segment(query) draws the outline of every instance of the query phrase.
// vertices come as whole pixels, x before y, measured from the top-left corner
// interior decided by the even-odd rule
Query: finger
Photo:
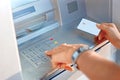
[[[115,27],[115,24],[113,23],[103,23],[95,25],[100,29],[106,32],[108,32],[108,29],[111,27]]]
[[[47,56],[51,56],[54,52],[55,53],[54,49],[51,50],[47,51],[45,51],[45,53]]]
[[[98,35],[98,40],[102,40],[105,36],[106,34],[102,29]]]
[[[96,24],[97,28],[101,29],[100,24]]]
[[[98,33],[98,37],[97,35],[94,39],[95,44],[99,44],[104,41],[107,40],[106,35],[106,33],[105,32],[101,30],[99,34]]]
[[[103,24],[110,27],[110,26],[115,24],[111,23],[101,23]]]
[[[74,70],[71,66],[65,63],[59,63],[58,66],[58,68],[67,70],[72,71]]]
[[[97,44],[98,40],[98,36],[95,36],[94,39],[94,43]]]
[[[108,39],[105,38],[101,38],[103,39],[99,40],[96,38],[95,39],[95,44],[97,45],[101,43],[106,40]]]
[[[97,35],[94,39],[94,43],[97,45],[101,42],[98,38],[98,37]]]
[[[64,65],[64,69],[70,71],[74,71],[74,68],[69,65],[66,65],[65,67]]]
[[[96,26],[100,29],[104,31],[106,31],[106,30],[108,27],[109,26],[105,23],[101,23],[103,24],[96,24]]]

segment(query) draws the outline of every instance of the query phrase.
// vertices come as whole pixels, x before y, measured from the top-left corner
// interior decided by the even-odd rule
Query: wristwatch
[[[83,52],[87,50],[92,50],[96,52],[98,52],[101,48],[110,43],[110,41],[106,40],[101,43],[95,46],[90,46],[92,47],[87,46],[83,46],[78,49],[73,53],[72,57],[73,63],[75,63],[79,55]]]
[[[88,46],[85,46],[81,47],[74,52],[72,56],[72,60],[74,64],[75,63],[79,55],[81,55],[81,53],[87,50],[89,50],[89,47]]]

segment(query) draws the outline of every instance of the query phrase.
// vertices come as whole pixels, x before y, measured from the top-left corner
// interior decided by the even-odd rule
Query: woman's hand
[[[53,68],[62,68],[70,71],[74,70],[70,67],[69,63],[70,65],[72,62],[72,54],[79,48],[84,46],[88,46],[87,45],[81,44],[63,44],[49,51],[46,51],[46,53],[50,58],[51,56],[51,60]]]
[[[95,40],[98,44],[107,39],[108,40],[112,43],[115,47],[120,48],[120,34],[116,26],[114,25],[116,24],[110,23],[104,23],[100,24],[97,24],[97,27],[102,30],[100,31],[99,35],[95,38]]]

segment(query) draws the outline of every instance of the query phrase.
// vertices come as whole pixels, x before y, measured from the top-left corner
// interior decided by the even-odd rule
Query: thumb
[[[98,28],[102,30],[101,24],[96,24],[97,28]]]
[[[74,71],[74,70],[69,64],[63,63],[59,63],[58,66],[58,68],[63,69],[70,71]]]
[[[106,31],[107,25],[106,26],[103,22],[102,24],[96,24],[97,28],[102,29],[100,30]]]

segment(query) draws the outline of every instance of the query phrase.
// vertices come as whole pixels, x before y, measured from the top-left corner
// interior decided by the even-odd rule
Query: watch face
[[[82,47],[81,47],[73,53],[72,58],[73,62],[76,62],[77,57],[83,52],[87,50],[89,50],[89,46],[84,46]]]

